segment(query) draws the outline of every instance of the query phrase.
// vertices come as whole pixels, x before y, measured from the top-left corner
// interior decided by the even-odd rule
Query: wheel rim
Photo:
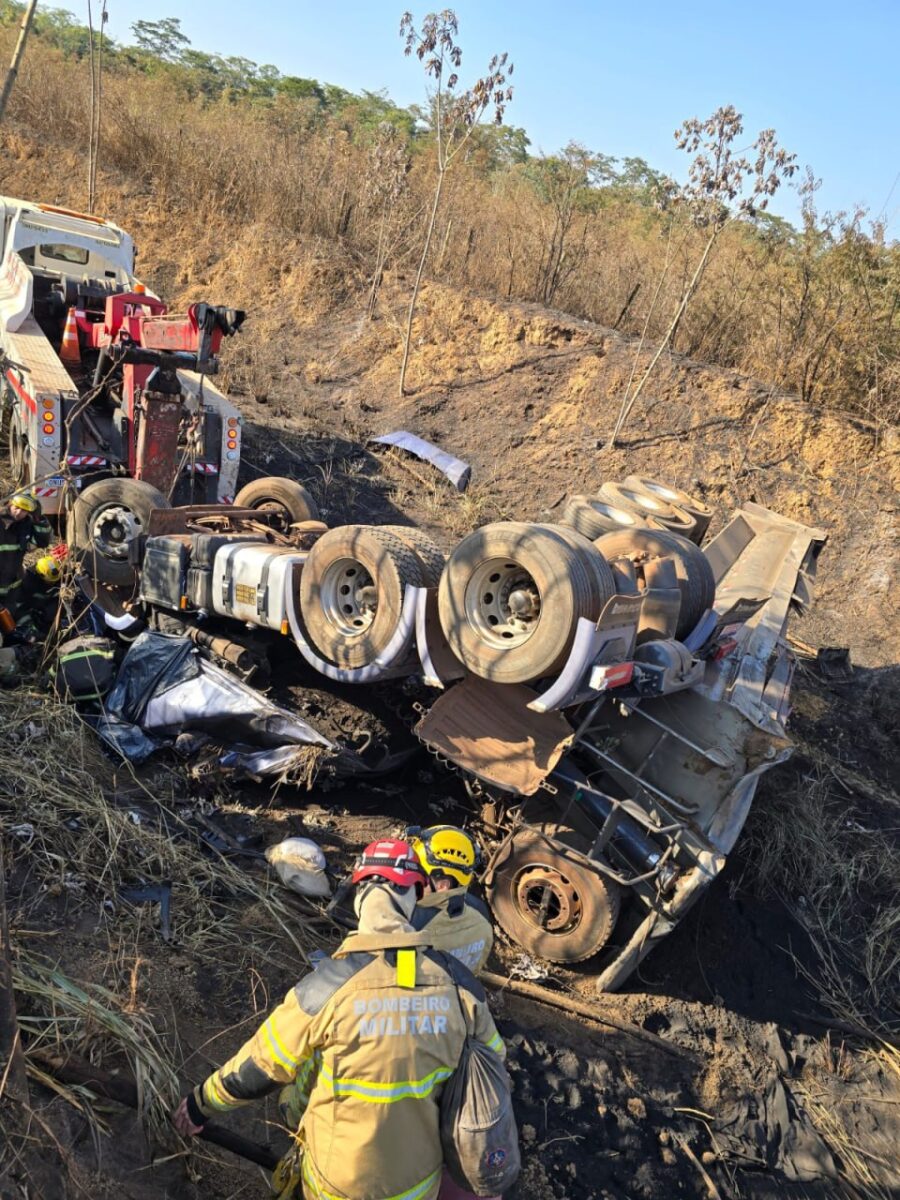
[[[503,558],[495,558],[482,563],[472,575],[465,592],[465,612],[468,623],[487,644],[500,648],[512,648],[523,644],[531,637],[539,622],[541,613],[541,596],[538,587],[530,573],[519,564]]]
[[[291,514],[284,504],[271,498],[252,505],[253,510],[276,514],[278,518],[278,527],[281,532],[286,532],[292,523],[292,518]]]
[[[645,491],[667,503],[678,503],[680,496],[667,486],[650,481],[646,481],[643,485]]]
[[[514,891],[516,906],[521,917],[536,929],[557,936],[563,936],[578,928],[583,916],[583,905],[575,885],[557,869],[543,864],[534,864],[523,869],[516,879]]]
[[[94,516],[90,529],[90,538],[92,546],[103,556],[116,561],[127,560],[129,543],[142,531],[142,523],[136,514],[126,506],[119,504],[105,506]]]
[[[600,516],[609,518],[614,521],[619,525],[630,528],[636,526],[638,522],[635,515],[615,506],[602,501],[592,500],[590,505]]]
[[[352,558],[344,558],[331,563],[324,573],[320,590],[322,609],[328,621],[344,636],[354,636],[364,633],[372,626],[377,610],[377,590],[372,576],[362,563]]]
[[[650,511],[657,515],[663,515],[668,514],[671,506],[658,495],[641,494],[629,488],[622,486],[620,490],[626,501],[646,510]]]

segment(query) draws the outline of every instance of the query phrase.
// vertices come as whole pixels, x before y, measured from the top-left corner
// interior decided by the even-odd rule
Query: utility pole
[[[29,0],[22,18],[19,35],[0,98],[0,123],[3,120],[10,95],[16,79],[37,5],[37,0]]]

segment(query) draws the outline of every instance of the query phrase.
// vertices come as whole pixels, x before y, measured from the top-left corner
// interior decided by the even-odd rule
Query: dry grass
[[[797,963],[823,1005],[847,1025],[891,1041],[900,1033],[900,863],[894,838],[882,829],[900,825],[900,803],[885,792],[882,813],[848,793],[848,787],[835,774],[826,754],[803,746],[804,770],[796,777],[793,789],[756,806],[747,827],[745,848],[760,889],[779,895],[806,931],[817,959],[815,970]]]
[[[115,218],[135,230],[164,295],[189,294],[192,284],[217,261],[226,262],[232,301],[259,308],[262,296],[278,298],[279,322],[319,320],[347,297],[356,297],[361,314],[379,255],[380,208],[369,135],[347,118],[310,122],[288,104],[247,104],[191,98],[165,70],[147,75],[119,68],[105,77],[99,206],[110,202],[112,173],[119,173]],[[899,249],[868,238],[860,221],[852,217],[796,235],[778,227],[750,231],[737,225],[724,234],[697,298],[678,328],[677,350],[765,378],[814,402],[846,409],[883,423],[896,422],[900,406],[900,351],[894,314]],[[687,219],[658,212],[636,193],[604,194],[577,208],[563,249],[567,268],[551,295],[544,277],[555,232],[552,207],[533,180],[541,162],[488,170],[478,154],[458,164],[440,213],[428,275],[507,299],[540,301],[632,334],[645,328],[651,345],[671,321],[684,277],[704,237]],[[87,190],[85,112],[89,111],[88,63],[73,63],[35,39],[29,48],[5,132],[7,191],[18,192],[25,172],[45,200],[83,207]],[[433,153],[414,144],[407,185],[397,205],[387,270],[402,276],[417,258],[434,182]],[[260,364],[248,364],[246,387],[264,391],[267,376]],[[422,386],[431,381],[414,350],[415,377]]]
[[[38,1051],[65,1058],[71,1054],[95,1063],[109,1057],[118,1062],[124,1057],[137,1086],[142,1116],[150,1131],[156,1133],[166,1127],[168,1116],[179,1096],[179,1082],[166,1049],[150,1015],[133,1004],[129,1004],[109,989],[95,983],[77,983],[48,961],[22,952],[12,973],[19,1009],[19,1027],[28,1040],[29,1054]]]
[[[305,938],[318,945],[317,910],[311,908],[303,939],[296,936],[296,913],[268,881],[203,848],[190,821],[191,803],[176,802],[177,776],[158,773],[151,784],[143,782],[124,765],[115,771],[74,709],[37,692],[22,688],[0,694],[0,747],[2,832],[9,841],[11,868],[27,872],[30,884],[24,911],[40,906],[44,893],[68,896],[74,906],[107,907],[112,921],[129,919],[130,910],[117,900],[123,886],[174,882],[173,935],[183,944],[214,959],[232,954],[243,938],[235,937],[235,922],[241,909],[257,905],[264,917],[259,934],[289,947],[292,958],[307,961]]]
[[[125,1063],[137,1081],[148,1132],[159,1135],[178,1093],[179,1047],[170,1042],[168,1006],[189,974],[220,971],[224,963],[234,978],[254,978],[254,964],[295,976],[313,946],[323,945],[332,927],[315,904],[286,892],[260,872],[237,865],[202,842],[190,816],[197,802],[177,797],[184,786],[174,774],[158,769],[152,779],[140,779],[126,766],[113,767],[75,710],[25,686],[0,693],[0,827],[8,878],[7,904],[13,929],[13,971],[19,1022],[27,1048],[116,1068]],[[171,883],[171,944],[164,955],[156,906],[129,905],[120,898],[123,887]],[[64,932],[86,922],[92,930],[89,947],[75,953]],[[88,1100],[81,1091],[57,1086],[56,1090],[94,1121]],[[164,981],[160,994],[146,993],[140,974],[144,964],[153,978]],[[23,947],[37,944],[40,954]]]
[[[853,1193],[869,1200],[894,1200],[900,1180],[900,1168],[896,1153],[896,1139],[900,1123],[900,1051],[884,1042],[859,1057],[848,1054],[842,1044],[835,1048],[827,1037],[804,1069],[802,1078],[792,1085],[814,1125],[839,1162],[842,1179],[852,1187]],[[874,1109],[877,1119],[866,1123],[875,1127],[864,1139],[860,1136],[859,1117]]]

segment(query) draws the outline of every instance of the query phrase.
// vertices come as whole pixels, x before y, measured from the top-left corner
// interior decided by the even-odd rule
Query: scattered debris
[[[274,868],[279,878],[288,888],[302,895],[317,897],[326,897],[331,895],[331,887],[326,874],[327,860],[321,848],[309,838],[293,837],[267,848],[264,856]]]
[[[184,734],[206,734],[231,746],[222,761],[225,766],[242,766],[252,775],[281,774],[297,760],[298,748],[314,747],[324,751],[336,750],[332,743],[299,717],[269,702],[257,691],[199,656],[192,639],[148,631],[139,635],[125,656],[97,727],[102,738],[127,759],[140,763],[160,746],[174,741],[184,751],[195,753],[206,743],[197,738],[187,742]]]
[[[853,668],[850,659],[850,652],[848,648],[828,647],[820,647],[817,653],[816,661],[820,674],[827,680],[843,681],[852,678]]]
[[[120,898],[132,904],[149,903],[158,903],[160,912],[160,930],[163,940],[167,942],[171,939],[171,927],[170,920],[172,887],[171,883],[160,884],[135,887],[126,887],[120,890]]]
[[[407,451],[423,461],[429,462],[440,470],[461,493],[466,491],[471,478],[471,466],[415,434],[404,431],[398,431],[369,439],[369,443],[393,446]]]

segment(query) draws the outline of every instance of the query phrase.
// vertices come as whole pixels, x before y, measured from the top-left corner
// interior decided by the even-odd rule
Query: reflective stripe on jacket
[[[453,955],[477,975],[483,970],[493,946],[493,929],[485,907],[482,902],[461,887],[447,891],[428,893],[418,902],[411,921],[414,929],[426,932],[431,945]]]
[[[466,1021],[476,1037],[503,1057],[505,1049],[489,1012],[483,990],[467,968],[451,956],[428,948],[426,934],[354,934],[298,984],[237,1054],[193,1093],[193,1102],[204,1116],[228,1110],[278,1089],[305,1071],[317,1056],[320,1064],[299,1133],[305,1148],[303,1169],[305,1193],[320,1200],[433,1200],[439,1190],[442,1156],[439,1132],[439,1100],[443,1084],[456,1069],[466,1036]]]

